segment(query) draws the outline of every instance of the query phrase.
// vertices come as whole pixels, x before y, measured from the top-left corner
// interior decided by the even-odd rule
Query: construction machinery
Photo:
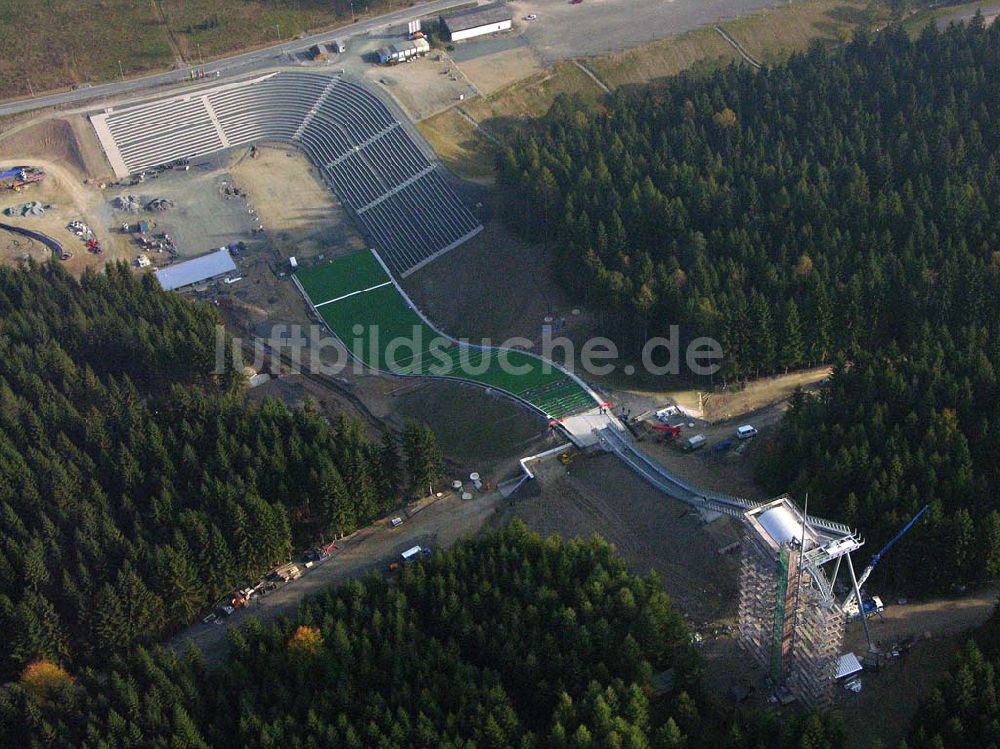
[[[0,189],[11,189],[15,191],[19,191],[25,186],[31,184],[38,183],[44,180],[46,176],[45,171],[37,167],[25,166],[19,166],[0,172]]]
[[[928,504],[918,511],[889,542],[872,557],[868,565],[857,579],[856,588],[860,590],[882,558],[916,523],[931,505]],[[850,620],[860,619],[857,600],[861,595],[855,595],[855,591],[852,590],[845,599],[842,605]],[[877,597],[864,600],[862,605],[866,619],[875,614],[881,614],[883,607],[881,600]]]
[[[863,595],[863,603],[864,617],[867,619],[877,615],[881,618],[884,610],[884,605],[881,599],[877,596],[868,597]],[[846,612],[849,608],[848,615],[848,621],[856,621],[860,619],[855,598],[852,596],[844,607]]]
[[[330,542],[308,550],[303,557],[308,561],[316,562],[325,560],[331,556],[338,548],[335,542]]]
[[[681,434],[681,427],[667,424],[654,424],[651,427],[652,431],[658,433],[660,443],[674,440]]]

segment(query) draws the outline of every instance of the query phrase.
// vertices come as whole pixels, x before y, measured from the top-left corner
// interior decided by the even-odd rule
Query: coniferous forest
[[[406,568],[396,581],[373,575],[305,601],[294,620],[266,628],[253,624],[229,634],[230,658],[222,668],[208,670],[196,652],[183,657],[140,647],[127,656],[116,656],[106,668],[69,675],[50,663],[36,664],[0,694],[0,746],[102,747],[408,747],[461,748],[604,747],[675,749],[716,746],[720,749],[793,749],[843,746],[842,728],[816,712],[784,719],[718,713],[700,694],[698,661],[687,629],[655,577],[635,577],[606,542],[543,540],[517,525],[472,539]],[[670,673],[670,694],[654,697],[657,674]]]
[[[152,277],[137,278],[124,264],[74,281],[57,263],[23,270],[0,269],[0,600],[0,674],[17,673],[27,662],[44,657],[65,665],[106,657],[137,642],[150,642],[204,614],[220,595],[289,558],[294,543],[305,545],[331,533],[352,530],[399,504],[396,467],[400,462],[393,436],[370,442],[357,423],[341,417],[330,428],[314,409],[290,410],[275,400],[256,406],[246,401],[237,373],[213,374],[216,315],[212,308],[160,290]]]
[[[925,503],[933,506],[928,518],[878,572],[912,594],[1000,575],[1000,240],[1000,25],[975,22],[939,33],[930,27],[913,41],[899,28],[871,37],[863,33],[843,48],[795,55],[785,64],[758,72],[736,65],[707,76],[682,75],[659,86],[617,94],[605,108],[588,109],[566,98],[498,157],[507,213],[526,234],[542,236],[556,249],[561,276],[569,289],[599,312],[632,349],[677,322],[689,338],[708,334],[721,342],[725,358],[715,386],[811,364],[840,361],[832,388],[820,397],[799,399],[785,422],[782,437],[759,467],[759,480],[773,492],[809,493],[811,509],[857,526],[876,549]]]
[[[689,335],[715,336],[725,350],[723,381],[766,374],[897,344],[906,348],[930,334],[996,327],[1000,228],[1000,125],[1000,29],[980,22],[939,33],[930,28],[915,42],[896,28],[872,38],[862,33],[848,46],[828,53],[816,47],[771,70],[732,66],[707,77],[682,74],[660,86],[619,93],[606,108],[583,108],[577,100],[562,98],[536,128],[527,129],[497,160],[511,224],[533,238],[545,237],[557,250],[560,279],[617,327],[623,346],[665,332],[667,324],[680,323]]]
[[[836,749],[846,743],[843,728],[829,713],[757,713],[727,705],[705,692],[692,636],[655,577],[638,578],[604,541],[543,540],[516,523],[419,559],[391,578],[374,574],[307,599],[293,618],[228,630],[229,656],[210,666],[199,652],[169,653],[156,643],[198,617],[218,596],[288,558],[293,549],[368,522],[399,503],[402,466],[417,491],[441,479],[441,455],[427,427],[371,439],[358,422],[247,399],[240,371],[214,372],[217,314],[117,265],[74,281],[58,264],[0,272],[0,747],[410,747]],[[759,457],[757,478],[770,489],[809,495],[809,510],[857,525],[875,549],[925,503],[933,509],[875,573],[914,595],[1000,575],[1000,25],[976,23],[911,39],[894,29],[826,52],[817,48],[757,73],[741,66],[615,94],[599,108],[560,98],[547,116],[514,138],[498,162],[505,211],[519,229],[554,246],[567,289],[600,313],[629,351],[678,322],[687,337],[714,335],[726,351],[718,385],[820,362],[836,363],[832,383],[818,395],[796,395],[777,440]],[[995,672],[1000,662],[995,616],[920,710],[906,745],[914,749],[998,744]]]
[[[1000,610],[996,610],[987,622],[962,647],[948,675],[935,686],[914,717],[908,739],[899,749],[979,749],[1000,745],[1000,675]]]

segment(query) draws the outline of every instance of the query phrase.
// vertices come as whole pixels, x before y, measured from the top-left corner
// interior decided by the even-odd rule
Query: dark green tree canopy
[[[256,406],[245,400],[237,372],[215,373],[215,326],[220,322],[212,308],[160,290],[152,277],[137,278],[125,265],[110,266],[105,274],[88,273],[77,283],[57,263],[22,270],[0,269],[0,629],[7,633],[0,648],[0,674],[16,673],[26,662],[42,656],[68,665],[126,650],[133,642],[149,642],[193,620],[225,592],[289,557],[293,544],[305,544],[337,531],[349,531],[398,505],[398,477],[378,472],[390,459],[388,444],[369,440],[358,424],[341,417],[330,428],[311,406],[293,411],[274,400]]]

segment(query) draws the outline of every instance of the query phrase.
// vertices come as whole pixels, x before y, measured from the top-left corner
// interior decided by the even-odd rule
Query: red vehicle
[[[653,430],[661,434],[661,441],[669,441],[674,439],[680,435],[681,430],[681,426],[673,426],[665,424],[652,425]]]

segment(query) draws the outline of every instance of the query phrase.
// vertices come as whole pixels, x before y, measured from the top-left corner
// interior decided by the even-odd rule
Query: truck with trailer
[[[395,574],[400,572],[404,566],[418,558],[423,554],[429,553],[429,549],[424,549],[418,545],[410,548],[404,551],[400,554],[400,561],[391,562],[388,568],[389,574]]]
[[[45,179],[46,175],[45,171],[39,168],[28,166],[18,166],[0,172],[0,189],[11,189],[15,191],[20,191],[24,186],[35,183],[39,183]]]

